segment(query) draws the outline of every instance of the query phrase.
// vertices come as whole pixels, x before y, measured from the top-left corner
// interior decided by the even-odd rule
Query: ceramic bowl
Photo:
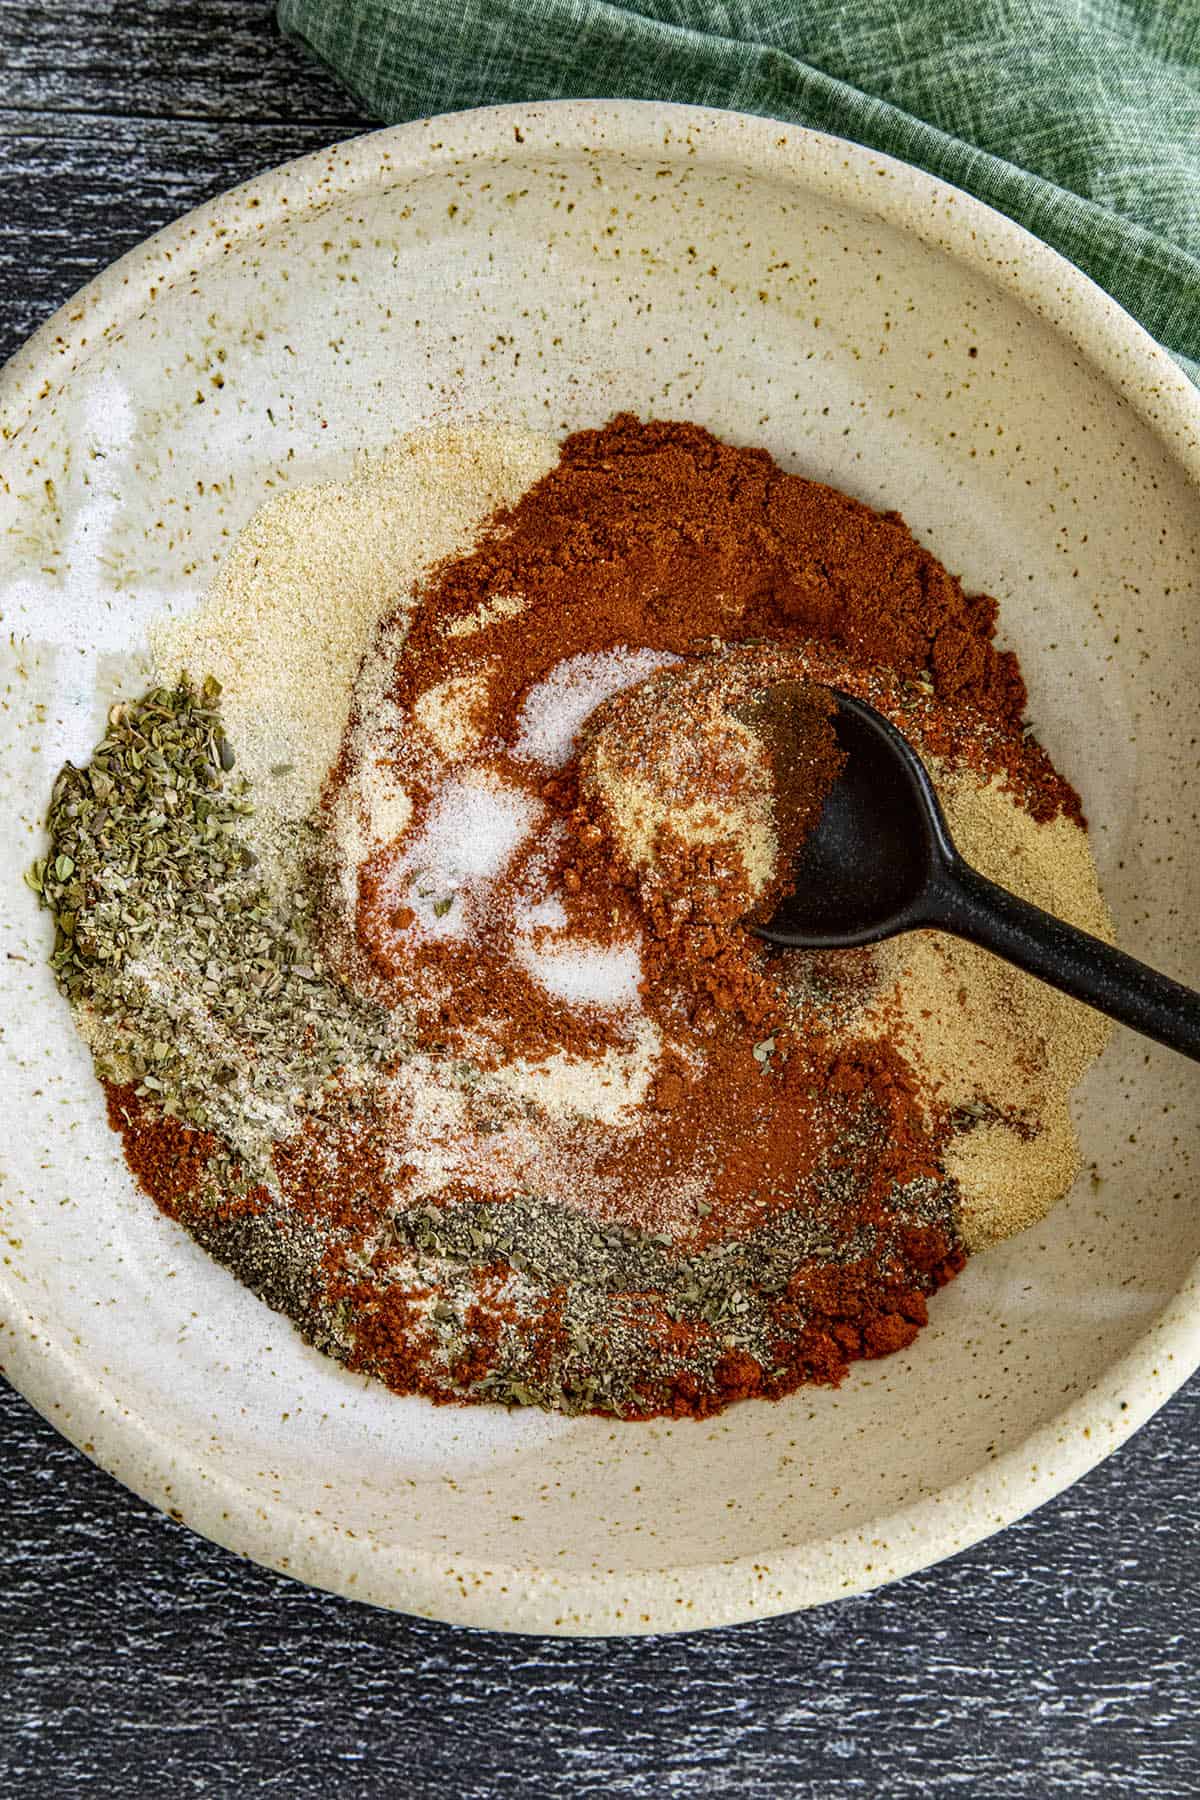
[[[583,102],[485,111],[379,132],[265,175],[186,218],[102,274],[36,336],[0,380],[0,592],[8,637],[2,733],[4,1104],[0,1361],[9,1377],[60,1430],[133,1489],[230,1548],[302,1580],[390,1607],[466,1624],[560,1633],[644,1632],[714,1625],[806,1606],[884,1583],[994,1532],[1092,1467],[1162,1402],[1199,1361],[1196,1068],[1120,1033],[1077,1097],[1088,1171],[1046,1223],[971,1262],[911,1351],[856,1369],[842,1388],[738,1407],[707,1423],[621,1425],[404,1402],[321,1359],[134,1191],[105,1123],[87,1058],[44,966],[50,928],[22,886],[52,775],[65,756],[85,757],[113,695],[138,690],[148,618],[198,600],[236,530],[279,485],[342,474],[356,451],[427,421],[483,416],[564,431],[627,409],[690,418],[904,517],[966,584],[995,593],[1028,675],[1038,732],[1085,797],[1103,879],[1124,946],[1197,984],[1195,778],[1200,657],[1200,398],[1135,323],[1063,260],[996,213],[898,162],[769,121],[675,107]]]

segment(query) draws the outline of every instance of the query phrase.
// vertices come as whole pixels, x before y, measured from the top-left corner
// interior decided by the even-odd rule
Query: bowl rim
[[[1132,1347],[1078,1398],[985,1468],[848,1532],[770,1552],[770,1582],[752,1557],[618,1573],[488,1566],[489,1580],[474,1582],[469,1563],[346,1537],[334,1522],[261,1495],[177,1449],[154,1421],[128,1408],[80,1347],[47,1331],[24,1304],[18,1284],[0,1269],[0,1371],[61,1433],[137,1495],[237,1554],[331,1592],[448,1623],[552,1635],[629,1635],[720,1626],[789,1612],[882,1585],[977,1543],[1063,1490],[1127,1439],[1200,1367],[1200,1266],[1200,1261]],[[764,117],[654,102],[600,99],[543,102],[476,109],[369,132],[269,170],[196,208],[126,253],[70,298],[0,370],[0,442],[7,448],[29,429],[61,383],[164,289],[303,212],[474,157],[498,160],[550,152],[661,157],[685,150],[708,164],[728,163],[752,179],[784,180],[900,229],[983,274],[1065,336],[1092,368],[1112,385],[1179,467],[1200,487],[1200,392],[1139,324],[1075,266],[1005,215],[906,163],[841,139]],[[876,1546],[874,1575],[861,1573],[864,1538]]]

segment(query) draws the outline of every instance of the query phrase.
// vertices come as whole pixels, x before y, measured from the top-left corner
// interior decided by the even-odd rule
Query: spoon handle
[[[1049,984],[1176,1051],[1200,1061],[1200,995],[1089,934],[1071,926],[986,878],[956,855],[946,862],[928,894],[928,923],[979,944]]]

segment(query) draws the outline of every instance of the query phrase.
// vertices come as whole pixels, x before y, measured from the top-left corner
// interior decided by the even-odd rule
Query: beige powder
[[[442,627],[446,636],[455,637],[467,636],[502,620],[514,617],[523,610],[527,603],[525,596],[510,594],[495,594],[465,617],[451,619]]]
[[[440,755],[448,759],[464,757],[480,742],[481,731],[478,721],[486,707],[487,685],[483,671],[451,678],[426,690],[413,704],[413,715],[429,736]]]
[[[970,943],[941,933],[921,931],[888,941],[872,951],[879,991],[866,1010],[886,1023],[939,1101],[965,1116],[965,1127],[949,1146],[944,1165],[962,1187],[960,1227],[968,1249],[976,1250],[1037,1222],[1069,1187],[1080,1167],[1080,1154],[1068,1107],[1070,1092],[1105,1045],[1111,1029],[1108,1019]],[[952,833],[965,858],[984,874],[1045,909],[1111,942],[1112,934],[1085,832],[1064,817],[1038,825],[995,783],[983,787],[967,776],[950,777],[931,766]]]
[[[715,658],[661,671],[601,707],[589,729],[581,761],[582,785],[600,805],[627,866],[642,873],[654,868],[664,833],[677,843],[725,848],[735,853],[744,875],[746,910],[762,895],[775,873],[779,856],[770,765],[764,740],[733,709],[755,692],[756,665],[742,657],[728,667]]]
[[[655,862],[656,848],[665,827],[679,843],[736,847],[746,876],[748,902],[754,902],[765,889],[778,862],[778,844],[773,826],[769,792],[752,795],[739,802],[725,801],[719,808],[709,799],[668,805],[654,782],[608,772],[602,753],[593,762],[597,796],[604,806],[610,828],[627,863],[633,870],[648,870]]]
[[[162,620],[151,629],[151,647],[160,679],[173,681],[184,668],[197,680],[211,673],[223,683],[223,719],[243,771],[255,783],[260,803],[290,819],[310,812],[345,731],[354,677],[381,613],[413,592],[433,564],[471,549],[482,525],[498,508],[512,504],[557,462],[558,443],[537,433],[481,427],[415,432],[381,453],[363,454],[348,480],[301,489],[268,502],[243,530],[203,604],[190,615]]]

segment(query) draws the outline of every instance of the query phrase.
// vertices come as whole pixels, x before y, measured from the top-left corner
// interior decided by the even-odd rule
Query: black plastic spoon
[[[937,928],[971,940],[1070,995],[1166,1045],[1200,1061],[1200,995],[1009,892],[969,866],[956,849],[926,769],[906,739],[874,707],[838,691],[834,730],[847,761],[827,798],[818,825],[798,851],[796,888],[758,933],[771,943],[792,948],[826,949],[859,946],[917,928]]]

